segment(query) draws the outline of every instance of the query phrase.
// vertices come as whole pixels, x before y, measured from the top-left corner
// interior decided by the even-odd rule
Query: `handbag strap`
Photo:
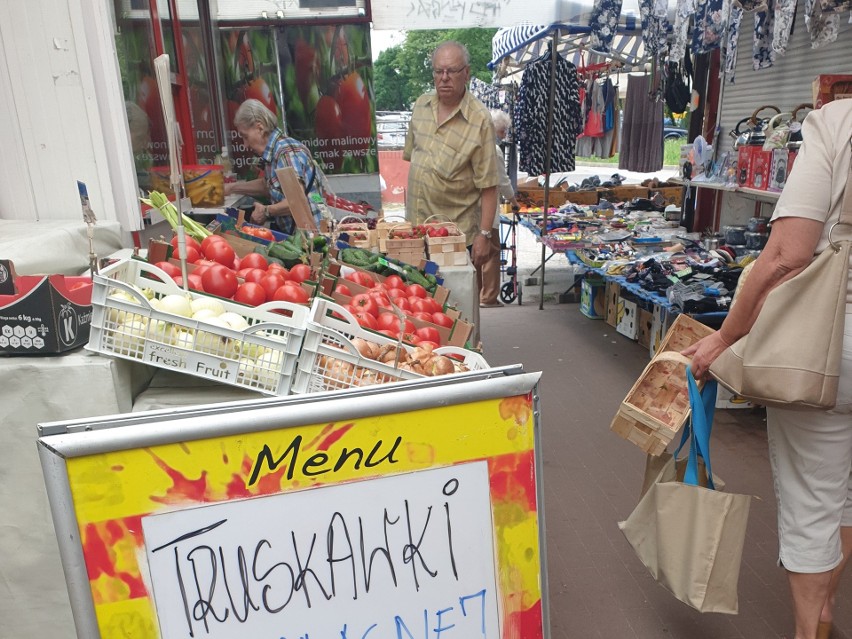
[[[688,440],[690,446],[688,458],[684,476],[684,483],[695,486],[699,485],[698,469],[698,456],[703,458],[707,475],[707,484],[710,489],[715,489],[712,477],[712,471],[709,452],[709,446],[716,401],[717,389],[717,384],[715,380],[710,380],[705,383],[703,388],[700,392],[691,370],[687,366],[687,384],[689,392],[691,414],[690,419],[685,426],[680,443],[674,454],[676,460],[681,450]]]

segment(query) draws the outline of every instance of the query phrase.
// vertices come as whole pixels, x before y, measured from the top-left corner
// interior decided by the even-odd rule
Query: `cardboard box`
[[[743,145],[738,148],[737,153],[737,164],[736,185],[743,187],[748,186],[751,173],[754,151],[761,147],[747,145]]]
[[[637,302],[621,297],[618,304],[616,331],[621,334],[633,340],[637,340],[638,330],[638,306]]]
[[[659,348],[666,336],[670,327],[677,315],[664,307],[659,305],[655,305],[652,310],[652,322],[651,333],[649,341],[649,355],[653,358],[659,350]]]
[[[638,326],[637,341],[639,345],[646,348],[650,348],[653,328],[653,312],[639,307],[637,320]]]
[[[772,149],[772,160],[770,169],[768,190],[778,192],[782,191],[785,185],[788,174],[788,168],[790,151],[785,148]]]
[[[591,319],[604,319],[606,314],[605,283],[601,278],[585,277],[582,281],[579,309],[582,314]]]
[[[85,345],[89,340],[92,312],[91,299],[93,287],[91,278],[84,276],[77,277],[58,275],[30,276],[15,276],[11,261],[0,261],[0,283],[8,285],[3,289],[10,294],[0,294],[0,353],[14,355],[43,355],[65,352]]]
[[[761,190],[767,190],[769,183],[770,171],[772,160],[772,150],[763,150],[762,147],[755,147],[752,152],[749,176],[747,184],[748,187]]]
[[[620,286],[616,281],[607,280],[605,290],[605,320],[606,324],[614,328],[617,326],[618,318],[618,305],[620,297]]]
[[[813,82],[813,105],[816,110],[827,103],[837,99],[845,99],[852,98],[852,75],[848,74],[823,74],[816,76]]]

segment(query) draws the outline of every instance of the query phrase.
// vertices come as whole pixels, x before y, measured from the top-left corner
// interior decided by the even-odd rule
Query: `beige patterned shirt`
[[[418,98],[414,106],[402,158],[411,162],[409,174],[406,208],[406,218],[415,223],[421,223],[431,215],[441,215],[455,222],[466,237],[466,244],[471,245],[481,227],[480,190],[498,185],[494,128],[487,108],[467,91],[456,111],[441,125],[437,126],[438,98],[433,91]]]

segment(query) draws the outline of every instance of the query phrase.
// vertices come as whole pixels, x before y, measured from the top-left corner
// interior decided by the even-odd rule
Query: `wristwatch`
[[[492,235],[492,231],[490,230],[481,229],[478,233],[488,239],[491,239]]]

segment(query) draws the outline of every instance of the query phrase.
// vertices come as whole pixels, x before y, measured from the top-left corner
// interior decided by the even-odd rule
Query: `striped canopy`
[[[504,68],[521,67],[543,55],[550,48],[552,36],[557,38],[557,49],[562,56],[579,67],[607,60],[621,61],[627,69],[641,67],[646,60],[645,48],[642,41],[641,28],[637,17],[632,15],[622,15],[617,32],[613,40],[610,52],[605,54],[593,51],[589,45],[590,39],[590,29],[586,24],[574,24],[556,23],[549,25],[533,25],[525,24],[513,27],[500,29],[495,35],[492,41],[492,60],[488,65],[492,70],[497,68],[502,64]]]

